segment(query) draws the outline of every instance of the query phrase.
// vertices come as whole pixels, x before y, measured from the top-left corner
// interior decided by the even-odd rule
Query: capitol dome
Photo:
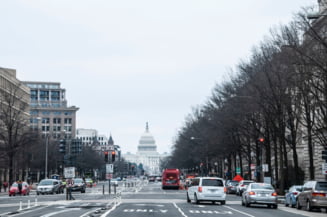
[[[157,148],[155,142],[153,135],[149,132],[148,122],[147,124],[146,122],[146,130],[142,135],[139,141],[138,150],[138,152],[149,152],[149,151],[153,152],[154,151],[155,153]]]

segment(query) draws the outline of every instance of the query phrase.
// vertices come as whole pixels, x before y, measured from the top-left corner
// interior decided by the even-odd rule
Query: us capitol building
[[[123,158],[127,161],[131,163],[135,163],[138,165],[142,164],[146,174],[152,175],[156,175],[161,174],[160,167],[160,160],[167,156],[168,155],[167,153],[161,154],[158,153],[154,138],[150,132],[149,131],[149,127],[147,122],[146,124],[146,129],[144,133],[142,135],[139,141],[139,144],[137,148],[137,153],[135,154],[128,153],[123,155]]]

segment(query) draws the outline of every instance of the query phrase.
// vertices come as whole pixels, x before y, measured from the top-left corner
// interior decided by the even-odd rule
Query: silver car
[[[303,190],[299,195],[298,194],[296,208],[300,209],[303,207],[305,207],[307,211],[311,211],[315,208],[326,208],[327,210],[327,181],[309,181],[304,184],[302,190]]]
[[[37,186],[37,187],[36,191],[37,195],[42,194],[52,194],[56,193],[57,194],[61,193],[60,191],[60,187],[61,185],[59,180],[53,179],[44,179],[40,181],[40,182]]]
[[[263,204],[276,209],[278,207],[277,200],[277,194],[275,190],[271,184],[261,183],[250,183],[245,191],[243,192],[242,197],[242,206],[244,206],[248,207],[252,204]]]

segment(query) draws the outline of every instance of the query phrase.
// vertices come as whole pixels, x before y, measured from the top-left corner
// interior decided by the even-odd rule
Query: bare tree
[[[9,181],[12,182],[16,177],[20,169],[25,169],[23,168],[19,168],[18,166],[19,159],[21,159],[25,150],[29,148],[29,145],[33,142],[34,138],[31,134],[29,130],[29,126],[28,101],[26,100],[26,96],[29,100],[28,93],[24,91],[21,84],[8,83],[6,89],[2,89],[0,93],[0,142],[0,153],[2,153],[5,160],[5,164],[9,171]]]

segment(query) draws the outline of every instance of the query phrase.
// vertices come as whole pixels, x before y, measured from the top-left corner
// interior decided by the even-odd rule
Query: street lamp
[[[45,178],[48,178],[48,150],[49,136],[47,133],[45,133],[46,145],[45,161]]]
[[[216,167],[217,174],[216,172],[217,176],[218,176],[219,171],[218,170],[218,163],[216,162],[214,162],[214,164]]]

